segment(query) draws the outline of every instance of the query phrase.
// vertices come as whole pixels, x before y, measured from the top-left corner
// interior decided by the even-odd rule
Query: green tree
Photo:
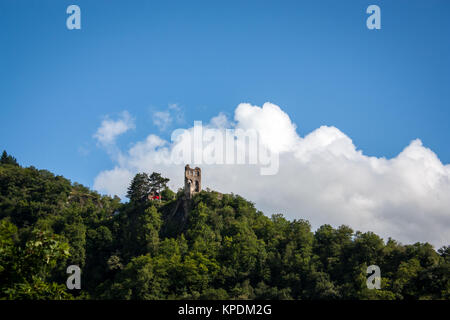
[[[143,173],[135,176],[128,190],[129,203],[121,203],[119,199],[101,195],[87,188],[48,171],[12,165],[6,152],[0,167],[0,299],[71,299],[64,286],[67,277],[65,270],[68,264],[77,264],[83,267],[83,290],[81,294],[71,293],[79,299],[303,299],[450,299],[450,248],[443,247],[437,251],[427,242],[404,245],[389,238],[386,243],[373,232],[360,233],[344,225],[337,228],[324,224],[313,233],[307,220],[289,220],[278,214],[269,218],[255,208],[254,204],[237,195],[204,190],[188,201],[163,201],[157,203],[146,200],[150,191],[160,192],[164,200],[172,200],[173,194],[167,186],[167,179],[156,173],[149,176]],[[367,266],[375,264],[381,267],[381,290],[369,290],[366,285]]]
[[[167,184],[170,180],[170,179],[162,177],[160,173],[153,172],[150,176],[149,179],[150,186],[150,190],[156,192],[160,195],[161,195],[161,191],[164,189],[167,189]]]
[[[33,230],[27,242],[22,246],[13,238],[17,236],[17,228],[5,219],[0,222],[0,234],[2,235],[0,239],[0,273],[2,276],[2,292],[0,294],[9,299],[69,299],[73,297],[65,291],[66,289],[64,285],[49,281],[53,271],[59,262],[64,262],[69,255],[69,245],[62,241],[61,237],[38,230]]]
[[[0,164],[4,164],[9,165],[19,166],[19,165],[16,159],[12,156],[7,154],[6,150],[4,150],[0,159]]]
[[[159,232],[162,226],[162,222],[160,214],[154,206],[150,206],[150,207],[146,209],[140,220],[140,227],[138,231],[138,240],[147,251],[154,254],[157,252],[159,244]]]
[[[139,173],[137,174],[136,174],[128,188],[127,195],[131,202],[141,202],[146,200],[151,190],[150,178],[149,177],[146,173]]]

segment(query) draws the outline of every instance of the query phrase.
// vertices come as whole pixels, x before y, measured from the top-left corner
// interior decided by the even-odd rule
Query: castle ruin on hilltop
[[[191,168],[190,167],[188,163],[185,167],[185,181],[184,188],[185,196],[187,199],[191,199],[193,195],[200,192],[201,190],[201,170],[199,167],[193,168],[195,169]]]
[[[184,180],[184,195],[178,198],[176,204],[172,208],[167,216],[167,221],[164,232],[168,232],[173,235],[178,234],[184,231],[187,223],[192,204],[192,200],[193,196],[201,191],[202,184],[201,181],[202,176],[200,167],[192,168],[187,164],[185,167]]]

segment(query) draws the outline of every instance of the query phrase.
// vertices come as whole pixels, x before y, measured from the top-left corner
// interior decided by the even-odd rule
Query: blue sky
[[[260,105],[267,101],[277,104],[290,116],[302,136],[323,125],[336,126],[353,140],[354,144],[367,155],[394,157],[413,139],[420,138],[445,164],[450,162],[449,140],[450,98],[450,1],[444,1],[205,1],[31,1],[1,0],[0,8],[0,147],[17,157],[21,164],[47,169],[89,186],[100,171],[111,168],[114,164],[106,153],[97,146],[93,135],[106,115],[113,117],[126,109],[136,120],[136,128],[117,140],[124,148],[154,132],[166,137],[169,131],[160,133],[151,120],[154,112],[166,109],[169,104],[177,104],[183,112],[185,126],[191,126],[194,120],[207,120],[222,111],[231,117],[237,105],[242,102]],[[82,29],[69,31],[66,27],[66,7],[71,4],[80,5],[82,17]],[[366,29],[366,7],[374,3],[381,7],[382,30]]]

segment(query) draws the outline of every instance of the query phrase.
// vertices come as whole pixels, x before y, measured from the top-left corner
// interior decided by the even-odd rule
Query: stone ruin
[[[191,210],[193,196],[201,191],[202,184],[201,183],[201,169],[197,167],[192,169],[188,164],[185,167],[184,179],[185,177],[184,190],[184,195],[181,197],[179,197],[176,203],[170,210],[166,218],[165,228],[164,233],[174,236],[184,231],[188,221],[189,214]]]
[[[191,167],[187,164],[185,167],[185,184],[184,186],[185,196],[187,199],[191,199],[193,195],[200,192],[201,190],[201,170],[199,167],[193,168],[189,168]]]

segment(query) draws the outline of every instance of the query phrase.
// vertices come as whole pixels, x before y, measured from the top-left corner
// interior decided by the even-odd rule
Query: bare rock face
[[[201,191],[201,169],[197,167],[193,169],[189,165],[185,165],[185,175],[184,196],[179,198],[167,217],[167,222],[166,224],[167,228],[166,232],[170,234],[178,234],[184,232],[188,221],[189,213],[191,211],[192,201],[193,196]]]

